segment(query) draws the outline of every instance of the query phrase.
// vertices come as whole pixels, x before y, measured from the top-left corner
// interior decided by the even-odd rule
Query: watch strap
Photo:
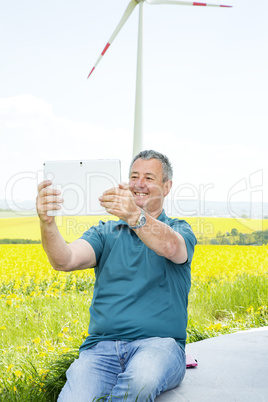
[[[145,213],[141,208],[141,213],[135,225],[134,226],[130,226],[130,225],[128,226],[132,229],[137,229],[142,227],[146,224],[147,220],[146,219]]]

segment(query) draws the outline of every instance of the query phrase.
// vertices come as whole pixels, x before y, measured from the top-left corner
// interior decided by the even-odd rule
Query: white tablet
[[[60,190],[63,201],[61,209],[47,212],[49,216],[67,215],[71,216],[84,215],[102,215],[107,213],[103,207],[101,207],[98,198],[102,195],[104,191],[114,187],[118,187],[121,180],[121,168],[119,160],[80,160],[76,161],[46,161],[44,164],[44,178],[52,181],[52,187]]]

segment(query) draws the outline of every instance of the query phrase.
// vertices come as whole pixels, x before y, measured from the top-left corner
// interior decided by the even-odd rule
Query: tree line
[[[256,245],[260,246],[263,245],[267,245],[268,241],[268,229],[264,231],[257,231],[250,233],[240,233],[236,228],[232,228],[231,232],[227,232],[223,233],[219,231],[214,238],[209,238],[201,235],[198,239],[198,244],[226,245]]]
[[[217,236],[212,238],[201,235],[198,238],[198,244],[224,245],[268,245],[268,229],[264,231],[256,231],[248,234],[244,233],[240,233],[236,228],[232,228],[231,232],[227,232],[223,233],[220,231],[215,235]],[[22,239],[12,239],[6,238],[4,239],[0,239],[0,244],[40,244],[41,242],[40,240]]]
[[[22,239],[15,239],[3,238],[5,239],[0,239],[0,244],[40,244],[41,242],[40,240]]]

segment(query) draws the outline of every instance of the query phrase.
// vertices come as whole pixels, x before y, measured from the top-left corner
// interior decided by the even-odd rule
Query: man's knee
[[[162,391],[163,385],[160,378],[158,378],[157,374],[155,375],[152,373],[147,373],[140,376],[138,375],[130,381],[130,386],[132,390],[131,394],[135,397],[135,402],[137,397],[137,401],[154,401],[155,397],[161,393]]]
[[[165,338],[167,339],[157,339],[149,345],[149,349],[143,350],[137,357],[133,359],[127,371],[129,375],[129,383],[132,389],[139,397],[138,401],[145,401],[149,397],[148,401],[153,400],[158,395],[167,390],[175,387],[179,385],[184,377],[186,365],[185,362],[185,354],[176,343],[173,339]]]
[[[116,385],[113,390],[113,395],[115,398],[118,397],[125,398],[126,400],[142,402],[146,401],[153,401],[160,393],[164,392],[166,385],[165,380],[164,382],[161,374],[156,367],[150,367],[150,369],[142,370],[130,370],[123,373],[118,376],[118,381]]]

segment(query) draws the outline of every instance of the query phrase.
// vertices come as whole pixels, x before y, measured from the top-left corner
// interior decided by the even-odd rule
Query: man
[[[81,346],[79,358],[66,370],[67,381],[61,392],[58,401],[67,402],[75,400],[79,402],[106,401],[154,401],[157,395],[180,384],[185,374],[185,344],[186,336],[188,295],[190,288],[190,267],[196,241],[195,237],[190,227],[185,221],[168,218],[163,209],[163,203],[171,188],[172,182],[172,167],[166,156],[152,150],[139,153],[131,163],[128,185],[122,184],[105,192],[99,199],[108,212],[118,217],[119,221],[100,222],[98,226],[90,228],[81,238],[67,245],[59,233],[53,217],[48,217],[46,211],[60,208],[59,191],[48,188],[51,182],[47,181],[40,184],[37,200],[37,208],[40,219],[43,246],[54,269],[64,271],[69,271],[94,267],[96,279],[90,313],[89,336]]]

